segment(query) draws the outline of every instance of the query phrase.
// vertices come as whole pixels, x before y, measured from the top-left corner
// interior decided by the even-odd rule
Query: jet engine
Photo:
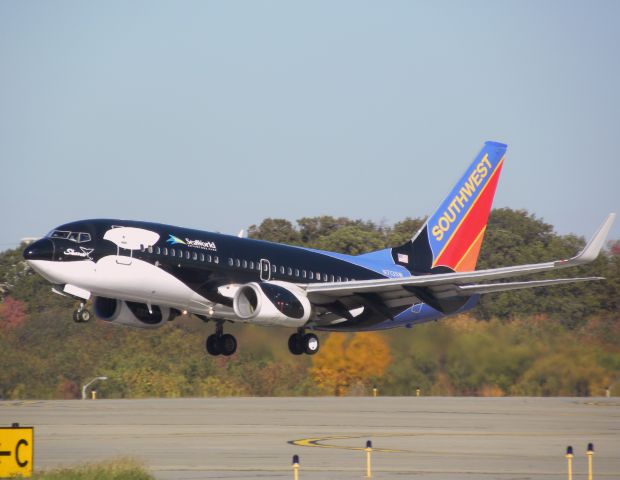
[[[177,313],[174,309],[153,305],[150,312],[147,304],[102,297],[96,297],[93,303],[94,311],[97,317],[108,322],[139,328],[156,328],[175,317]]]
[[[289,283],[281,282],[265,282],[259,283],[253,282],[239,287],[233,298],[233,308],[236,315],[243,321],[266,325],[275,325],[293,327],[300,327],[306,324],[312,314],[312,307],[304,291]]]

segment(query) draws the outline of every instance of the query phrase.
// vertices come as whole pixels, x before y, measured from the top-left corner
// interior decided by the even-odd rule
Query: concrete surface
[[[570,444],[575,448],[574,479],[587,478],[586,444],[593,441],[595,478],[620,478],[620,399],[584,398],[523,398],[345,397],[341,398],[252,398],[48,401],[0,402],[0,424],[9,425],[14,422],[35,427],[35,469],[128,456],[141,459],[158,479],[292,478],[291,461],[293,453],[301,457],[300,479],[359,479],[365,475],[365,453],[361,449],[369,438],[377,450],[373,454],[374,479],[422,478],[435,480],[454,479],[490,479],[513,480],[566,478],[565,447]]]

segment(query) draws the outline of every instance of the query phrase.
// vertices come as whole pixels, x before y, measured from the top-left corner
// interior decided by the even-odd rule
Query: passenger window
[[[280,273],[283,274],[285,273],[285,268],[284,266],[280,266]]]
[[[200,253],[200,261],[203,262],[205,261],[205,257],[203,253]]]
[[[328,282],[328,275],[326,274],[323,275],[323,280],[324,282]]]
[[[310,280],[314,279],[314,272],[310,271],[309,274],[309,278]]]
[[[292,276],[292,269],[293,268],[289,267],[288,266],[287,271],[288,276]]]
[[[158,256],[161,252],[160,247],[155,247],[155,251]]]
[[[147,248],[149,254],[152,254],[153,252],[153,247],[151,246],[149,246],[148,249]]]
[[[344,282],[348,282],[348,278],[346,277],[344,277]]]
[[[339,282],[341,282],[341,277],[339,276],[338,275],[336,281]]]
[[[302,270],[302,276],[304,279],[307,278],[307,274],[306,270]]]
[[[234,260],[231,258],[229,258],[228,261],[228,265],[232,267],[234,264]]]
[[[336,281],[335,280],[333,273],[331,276],[330,274],[330,281],[332,282]]]
[[[295,269],[294,273],[295,275],[295,277],[299,277],[299,269]]]
[[[206,260],[207,262],[211,262],[212,260],[212,256],[209,254],[206,255]]]
[[[219,257],[217,256],[214,257],[214,262],[215,264],[219,264]]]
[[[192,254],[193,260],[197,260],[198,258],[198,254],[195,252],[193,252],[193,256]],[[201,255],[202,257],[202,254]]]
[[[163,250],[163,254],[167,256],[168,255],[168,251],[167,247],[164,247]]]
[[[170,252],[170,256],[175,257],[176,255],[175,249],[172,249],[171,247]]]
[[[243,268],[246,269],[247,269],[248,265],[248,264],[247,260],[243,260],[242,265],[243,263]]]
[[[316,279],[320,281],[321,280],[321,276],[320,272],[317,272],[316,275]]]
[[[240,267],[241,263],[239,259],[236,259],[235,261],[235,265],[236,267]]]
[[[251,261],[249,263],[249,268],[250,270],[254,270],[254,263],[255,262]]]
[[[190,252],[188,251],[185,252],[186,256],[186,259],[190,259]]]
[[[271,267],[272,273],[276,273],[277,271],[277,267],[276,265],[272,265]]]

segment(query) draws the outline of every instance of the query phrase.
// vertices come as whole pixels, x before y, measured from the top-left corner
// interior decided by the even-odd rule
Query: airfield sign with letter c
[[[14,426],[12,427],[0,427],[0,478],[17,476],[26,477],[30,477],[33,469],[33,458],[34,436],[33,427],[24,427]]]

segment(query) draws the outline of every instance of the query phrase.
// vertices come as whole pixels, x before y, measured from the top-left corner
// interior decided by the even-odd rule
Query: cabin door
[[[260,262],[260,279],[263,281],[269,281],[271,277],[271,268],[270,261],[266,259],[261,259]]]

